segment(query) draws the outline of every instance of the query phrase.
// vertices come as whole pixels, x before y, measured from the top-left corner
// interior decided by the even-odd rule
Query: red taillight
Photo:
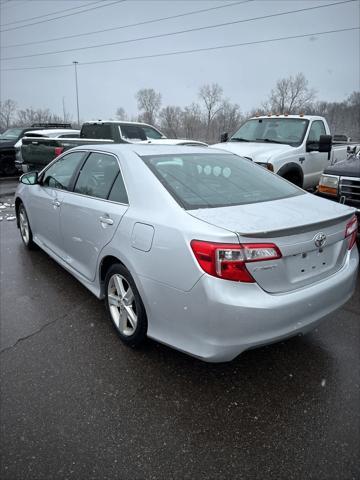
[[[250,262],[272,260],[281,258],[281,253],[277,246],[273,244],[222,244],[196,240],[191,240],[191,247],[199,264],[204,271],[210,275],[229,280],[251,283],[255,282],[254,278],[250,274],[246,267],[246,263]]]
[[[347,223],[345,232],[345,236],[348,240],[348,248],[350,251],[356,242],[358,227],[358,222],[356,216],[354,215],[348,223]]]
[[[55,157],[57,157],[63,152],[64,148],[65,147],[55,147]]]

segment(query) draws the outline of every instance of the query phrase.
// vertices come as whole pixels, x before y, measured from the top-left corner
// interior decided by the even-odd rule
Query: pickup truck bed
[[[105,144],[114,143],[113,140],[103,139],[85,139],[63,138],[59,139],[43,138],[38,138],[24,137],[22,141],[21,153],[23,164],[23,171],[40,170],[46,166],[53,159],[65,151],[72,148],[83,145]]]

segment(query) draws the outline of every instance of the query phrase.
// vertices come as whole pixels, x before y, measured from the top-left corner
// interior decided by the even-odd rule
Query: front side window
[[[74,188],[74,192],[102,199],[107,199],[110,191],[119,172],[119,168],[117,160],[114,156],[101,153],[92,152],[83,166],[80,172]]]
[[[142,156],[143,160],[150,169],[179,204],[186,209],[209,208],[256,203],[276,200],[303,194],[301,190],[246,159],[230,154],[213,153],[208,154],[159,155],[155,156]]]
[[[160,132],[153,128],[151,127],[146,126],[142,127],[148,139],[159,139],[164,138],[164,134],[163,136]]]
[[[314,143],[318,143],[321,135],[325,135],[326,133],[325,127],[323,122],[319,120],[315,120],[312,124],[310,128],[308,139],[309,142]]]
[[[42,181],[42,186],[53,188],[65,190],[69,190],[75,173],[84,158],[85,152],[73,152],[75,153],[70,153],[60,158],[45,171]]]
[[[293,146],[298,146],[302,143],[308,124],[308,119],[280,118],[259,118],[257,119],[252,119],[244,123],[236,133],[231,137],[230,141],[263,142],[287,144]]]

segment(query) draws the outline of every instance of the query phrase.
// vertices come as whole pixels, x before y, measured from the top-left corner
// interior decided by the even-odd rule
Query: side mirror
[[[319,141],[319,152],[330,153],[332,148],[332,136],[330,135],[321,135]]]
[[[20,182],[27,185],[34,185],[39,183],[38,180],[38,172],[29,172],[31,173],[26,173],[21,176],[20,178]]]
[[[222,133],[220,137],[220,142],[223,143],[228,141],[229,137],[228,133],[226,132],[224,133]]]
[[[326,153],[330,153],[332,148],[332,136],[330,135],[320,135],[319,141],[307,141],[306,146],[306,151],[309,152],[315,151],[318,152]]]

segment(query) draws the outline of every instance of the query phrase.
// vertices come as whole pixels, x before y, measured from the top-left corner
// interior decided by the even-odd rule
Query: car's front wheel
[[[146,337],[147,329],[147,320],[145,308],[130,272],[122,264],[114,264],[107,272],[105,280],[105,301],[107,310],[111,320],[118,334],[123,342],[132,347],[136,347],[143,343]]]
[[[33,249],[36,248],[36,244],[33,242],[33,238],[31,229],[26,210],[23,204],[21,203],[18,210],[18,219],[21,237],[25,246],[29,249]]]

